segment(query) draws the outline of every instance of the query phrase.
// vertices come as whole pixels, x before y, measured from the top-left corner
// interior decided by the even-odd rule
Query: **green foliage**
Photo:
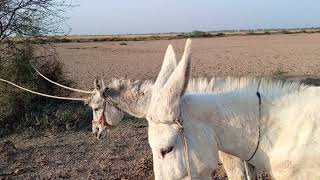
[[[0,81],[0,137],[17,129],[21,129],[25,127],[41,128],[56,127],[62,127],[69,123],[77,121],[80,119],[84,120],[84,116],[85,112],[83,107],[78,104],[70,106],[70,102],[50,99],[31,94],[4,83]],[[36,74],[32,68],[31,63],[38,67],[46,77],[62,84],[70,85],[71,81],[67,80],[63,74],[62,69],[63,65],[57,60],[55,55],[48,55],[44,57],[36,57],[34,54],[34,49],[28,44],[24,44],[5,52],[7,56],[1,56],[0,63],[0,77],[6,79],[29,89],[43,93],[59,95],[67,95],[67,93],[48,82]]]
[[[201,31],[194,31],[190,33],[189,36],[189,37],[193,38],[208,37],[212,37],[214,36],[210,33],[205,32]]]

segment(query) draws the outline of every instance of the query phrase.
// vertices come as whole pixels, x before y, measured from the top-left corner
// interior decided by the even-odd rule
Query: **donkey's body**
[[[187,131],[194,131],[193,128],[188,129],[189,125],[195,123],[206,124],[204,131],[210,130],[214,132],[219,149],[223,151],[234,155],[244,160],[249,159],[254,152],[258,142],[260,128],[260,141],[259,146],[250,163],[259,168],[270,172],[273,177],[277,179],[320,179],[320,110],[320,88],[304,86],[297,83],[267,80],[262,80],[259,88],[259,80],[242,78],[243,79],[231,79],[220,81],[220,85],[216,86],[216,81],[198,83],[198,90],[204,94],[186,94],[183,99],[181,105]],[[259,109],[258,98],[256,94],[257,89],[261,95],[262,105],[261,118],[259,118]],[[213,89],[219,90],[210,92]]]

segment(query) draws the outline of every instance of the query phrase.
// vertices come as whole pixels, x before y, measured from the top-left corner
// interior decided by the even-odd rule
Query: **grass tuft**
[[[286,71],[284,71],[282,67],[278,67],[272,74],[272,77],[278,79],[286,79],[286,75],[289,73]]]

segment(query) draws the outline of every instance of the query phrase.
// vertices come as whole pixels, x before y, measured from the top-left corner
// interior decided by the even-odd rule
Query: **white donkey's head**
[[[117,106],[112,105],[110,101],[108,101],[106,95],[105,97],[104,91],[106,90],[106,86],[104,85],[104,81],[101,79],[95,79],[94,84],[94,89],[90,98],[89,98],[84,102],[87,104],[92,108],[93,112],[92,129],[92,133],[98,140],[105,136],[108,129],[117,126],[120,122],[124,115],[124,112],[116,107]]]
[[[165,58],[161,70],[153,87],[151,100],[147,115],[147,119],[149,124],[148,135],[149,144],[151,147],[153,155],[153,161],[155,177],[157,179],[184,179],[189,178],[189,172],[194,178],[209,177],[213,167],[214,169],[218,163],[217,145],[215,140],[208,142],[206,138],[206,133],[213,133],[211,132],[201,133],[201,127],[197,124],[193,124],[183,113],[184,94],[186,90],[191,74],[191,40],[188,39],[186,43],[185,50],[182,58],[178,65],[176,66],[175,58]],[[184,129],[184,133],[180,133],[179,118],[181,118]],[[214,153],[205,154],[208,150],[208,146]],[[200,147],[206,145],[206,147]]]
[[[94,83],[94,89],[92,92],[92,96],[88,98],[86,103],[92,108],[93,112],[93,116],[92,127],[93,135],[100,139],[106,134],[105,131],[108,127],[115,126],[120,122],[124,115],[123,110],[130,114],[134,114],[139,117],[144,117],[146,113],[146,110],[150,102],[151,96],[149,96],[149,86],[141,87],[143,86],[141,81],[137,80],[136,81],[123,79],[115,79],[109,84],[105,86],[103,80],[96,79]],[[164,62],[172,63],[167,65],[162,72],[163,76],[170,75],[176,66],[176,58],[175,53],[172,46],[169,45],[166,52],[164,59],[168,60]],[[132,109],[135,113],[130,112]],[[158,79],[158,85],[160,82]]]

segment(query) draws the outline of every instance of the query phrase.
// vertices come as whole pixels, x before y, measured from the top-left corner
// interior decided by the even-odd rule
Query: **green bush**
[[[218,33],[214,35],[217,37],[221,37],[225,36],[225,34],[221,32]]]
[[[210,33],[201,31],[193,31],[190,33],[183,33],[176,36],[176,37],[181,38],[194,38],[209,37],[214,37],[218,35],[214,35]]]
[[[84,107],[71,102],[51,99],[31,94],[7,84],[0,82],[0,137],[15,130],[27,127],[38,128],[45,128],[62,127],[64,123],[68,123],[78,121],[79,117],[83,118],[85,111]],[[69,95],[66,91],[62,90],[43,79],[35,73],[30,63],[34,64],[43,74],[54,81],[64,84],[70,85],[71,81],[66,79],[62,71],[63,65],[59,62],[54,54],[38,57],[34,54],[34,50],[32,46],[28,44],[20,44],[17,48],[13,48],[6,51],[5,50],[6,56],[0,56],[0,77],[8,80],[32,90],[44,93],[58,95]]]
[[[195,31],[191,32],[189,36],[192,38],[207,37],[212,37],[214,36],[210,33],[205,32],[201,31]]]

